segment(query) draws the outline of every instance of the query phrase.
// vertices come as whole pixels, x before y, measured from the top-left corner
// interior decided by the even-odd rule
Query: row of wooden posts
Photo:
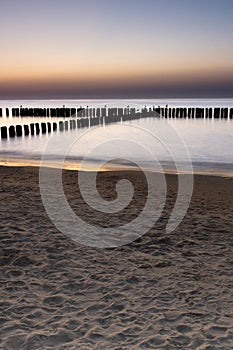
[[[12,117],[52,117],[69,118],[68,120],[52,121],[34,122],[29,124],[4,126],[1,127],[1,138],[4,139],[31,135],[31,136],[59,131],[88,127],[118,122],[151,117],[156,118],[187,118],[226,119],[233,119],[233,108],[167,108],[143,108],[139,111],[134,108],[130,108],[88,108],[84,109],[80,108],[76,109],[64,108],[49,108],[51,109],[30,108],[12,109]],[[9,109],[6,109],[6,116],[10,116]],[[2,109],[0,109],[0,116],[2,116]]]
[[[5,113],[6,117],[12,116],[13,117],[53,117],[64,118],[77,117],[81,118],[86,117],[93,117],[120,116],[139,113],[143,114],[147,114],[147,116],[153,116],[155,115],[170,118],[218,118],[233,119],[233,108],[217,108],[219,107],[211,108],[181,108],[177,107],[175,108],[161,107],[163,108],[157,107],[149,108],[143,107],[140,111],[133,108],[125,107],[127,108],[85,108],[79,107],[81,108],[12,108],[11,110],[8,108],[5,109]],[[0,108],[0,117],[4,116],[3,115],[3,110],[4,109]]]

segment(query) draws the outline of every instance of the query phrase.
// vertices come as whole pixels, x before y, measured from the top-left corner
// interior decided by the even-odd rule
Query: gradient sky
[[[233,97],[233,0],[39,0],[0,0],[0,99],[16,98],[118,98],[195,97]]]

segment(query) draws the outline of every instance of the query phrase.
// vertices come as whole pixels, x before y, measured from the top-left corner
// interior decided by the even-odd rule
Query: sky
[[[29,98],[139,98],[233,97],[233,0],[39,0],[0,0],[0,99]]]

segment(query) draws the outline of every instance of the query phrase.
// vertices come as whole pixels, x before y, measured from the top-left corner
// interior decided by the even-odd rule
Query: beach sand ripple
[[[85,247],[73,242],[61,233],[53,226],[43,208],[38,187],[38,168],[14,168],[0,167],[0,193],[1,199],[0,222],[0,349],[7,350],[34,349],[79,350],[128,350],[146,349],[175,350],[179,349],[218,350],[229,350],[233,348],[233,204],[233,179],[226,180],[218,177],[196,176],[194,193],[190,207],[182,223],[172,234],[164,234],[165,226],[175,200],[177,188],[177,178],[171,175],[167,177],[169,192],[165,209],[158,223],[144,236],[131,244],[120,248],[105,250]],[[75,187],[76,173],[67,171],[64,175],[65,191],[73,209],[84,216],[87,209]],[[128,218],[134,217],[145,202],[145,190],[144,177],[137,173],[131,173],[137,189],[134,201],[128,209]],[[117,179],[118,174],[107,173],[101,175],[98,185],[104,193],[104,188],[108,188],[108,195],[111,199],[114,194],[111,184]],[[100,215],[92,218],[92,222],[106,223],[106,217]],[[110,226],[112,222],[109,216]]]

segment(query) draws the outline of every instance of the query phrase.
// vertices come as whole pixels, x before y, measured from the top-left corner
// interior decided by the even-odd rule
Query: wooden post
[[[70,130],[74,129],[73,128],[73,124],[71,119],[70,121]]]
[[[37,136],[40,132],[40,127],[39,123],[37,123],[35,124],[36,130],[36,131]]]
[[[62,131],[64,130],[64,124],[61,120],[59,123],[59,130]]]
[[[190,108],[188,108],[188,116],[189,120],[191,117],[192,109]]]
[[[7,139],[7,127],[1,127],[1,138],[3,139]]]
[[[228,119],[228,108],[224,108],[223,117],[226,119]]]
[[[47,124],[48,133],[51,133],[51,123],[49,121]]]
[[[221,111],[220,114],[222,120],[224,117],[224,110],[225,109],[221,108]]]
[[[57,129],[57,123],[55,122],[53,122],[53,131],[56,131]]]
[[[212,119],[213,115],[213,109],[211,108],[209,108],[209,119]]]
[[[14,138],[15,136],[15,127],[14,126],[10,126],[9,129],[9,137]]]
[[[16,118],[17,116],[18,118],[20,114],[19,109],[20,108],[16,108],[15,111]]]
[[[22,137],[22,125],[16,125],[16,133],[17,137]]]
[[[42,134],[45,134],[46,132],[46,123],[41,123],[41,126]]]
[[[230,110],[230,114],[229,117],[230,115],[230,119],[233,119],[233,108],[231,108]]]
[[[68,119],[71,115],[71,109],[70,108],[66,108],[66,117],[68,117]]]
[[[2,108],[0,108],[0,117],[2,117]]]
[[[76,116],[76,108],[71,108],[71,116],[75,118]]]
[[[219,119],[220,115],[220,108],[214,108],[214,117],[215,119]]]
[[[169,118],[173,117],[172,116],[172,110],[173,109],[169,108]]]
[[[24,125],[24,132],[25,136],[28,136],[29,134],[29,126],[28,125]]]
[[[195,117],[195,108],[192,108],[191,116],[193,120]]]
[[[32,136],[35,134],[35,126],[32,122],[32,124],[30,124],[30,132]]]
[[[180,118],[183,119],[184,115],[184,109],[182,108],[180,108]]]
[[[50,116],[53,117],[57,117],[57,110],[54,108],[50,108]]]
[[[176,109],[174,108],[172,108],[172,118],[175,118],[176,113]]]
[[[6,117],[9,117],[9,108],[6,108]]]

